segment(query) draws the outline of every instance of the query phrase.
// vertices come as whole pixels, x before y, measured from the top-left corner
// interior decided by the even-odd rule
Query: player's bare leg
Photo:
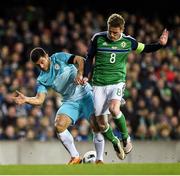
[[[72,123],[72,121],[70,117],[64,114],[61,114],[57,116],[55,120],[55,126],[57,133],[57,135],[60,140],[64,146],[71,156],[71,159],[68,164],[77,164],[81,163],[81,158],[80,160],[79,154],[74,144],[74,140],[71,134],[67,129]]]

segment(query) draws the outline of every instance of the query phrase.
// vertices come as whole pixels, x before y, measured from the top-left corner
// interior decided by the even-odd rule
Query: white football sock
[[[104,146],[105,142],[104,140],[104,136],[100,133],[93,133],[93,140],[95,147],[95,151],[96,149],[97,156],[96,160],[100,160],[103,161]]]
[[[75,146],[73,137],[72,136],[70,132],[66,129],[65,131],[61,133],[57,133],[58,138],[59,138],[66,149],[69,153],[70,153],[71,157],[78,157],[79,155],[79,154]]]

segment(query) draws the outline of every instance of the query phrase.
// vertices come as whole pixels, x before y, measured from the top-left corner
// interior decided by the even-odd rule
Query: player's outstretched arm
[[[16,91],[17,95],[16,97],[13,97],[14,102],[19,105],[21,105],[27,103],[33,105],[40,105],[44,102],[46,95],[45,93],[37,93],[35,97],[28,97],[26,96],[22,93],[18,91]]]
[[[154,52],[160,49],[167,44],[169,34],[169,30],[168,32],[166,28],[161,35],[159,39],[158,43],[150,44],[145,44],[138,42],[137,44],[137,48],[134,49],[139,53],[143,53],[141,52],[145,53]]]
[[[164,46],[165,44],[166,46],[168,39],[169,33],[170,32],[166,29],[165,28],[162,34],[159,39],[159,43]]]

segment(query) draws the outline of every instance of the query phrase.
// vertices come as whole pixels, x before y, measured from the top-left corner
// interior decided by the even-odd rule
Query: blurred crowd
[[[16,90],[19,90],[28,96],[34,96],[36,91],[36,78],[39,72],[29,60],[29,51],[35,47],[40,46],[47,50],[50,55],[55,52],[64,51],[83,56],[85,56],[87,51],[87,47],[93,34],[97,32],[106,30],[106,25],[107,15],[88,10],[80,12],[59,10],[54,15],[50,16],[40,7],[27,6],[27,7],[11,9],[6,16],[0,16],[0,140],[35,140],[44,141],[57,139],[54,129],[54,118],[57,110],[61,104],[61,97],[56,93],[50,90],[43,106],[32,106],[27,104],[22,106],[18,106],[13,103],[12,97],[16,95]],[[133,52],[128,56],[127,73],[127,81],[126,90],[124,96],[126,103],[121,109],[126,118],[129,132],[133,140],[176,140],[180,139],[180,16],[175,15],[166,20],[171,27],[169,39],[167,47],[154,53],[146,54],[137,54]],[[124,34],[130,35],[143,43],[150,43],[157,42],[162,32],[165,27],[159,18],[145,18],[147,17],[121,12],[126,22]],[[88,141],[92,140],[92,134],[89,123],[86,119],[79,119],[76,125],[69,129],[74,137],[76,141]],[[116,135],[120,136],[111,118],[110,123]]]

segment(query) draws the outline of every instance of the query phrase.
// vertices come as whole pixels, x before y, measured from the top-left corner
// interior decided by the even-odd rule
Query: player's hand
[[[83,80],[83,84],[88,84],[86,83],[90,80],[86,77],[84,77]]]
[[[168,29],[164,29],[164,30],[161,36],[160,35],[159,43],[164,46],[165,45],[167,44],[169,33],[170,32],[166,30]]]
[[[75,79],[76,80],[74,80],[77,85],[83,85],[83,75],[81,73],[77,73],[77,75]]]
[[[14,102],[19,105],[21,105],[25,103],[26,101],[26,96],[20,92],[16,90],[17,96],[15,97],[13,97]]]

